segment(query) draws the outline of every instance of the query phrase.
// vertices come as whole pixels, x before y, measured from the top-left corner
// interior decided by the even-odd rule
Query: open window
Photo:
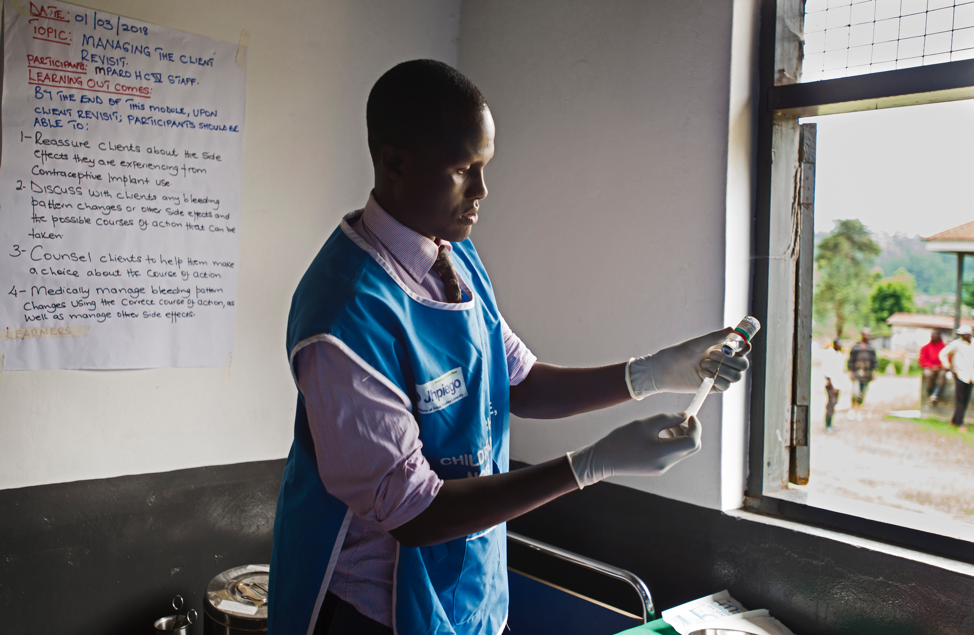
[[[925,513],[924,500],[898,501],[889,483],[904,474],[894,461],[850,452],[838,458],[848,468],[874,469],[875,479],[862,479],[872,493],[823,487],[822,452],[837,452],[826,440],[865,431],[888,431],[913,426],[939,443],[940,429],[925,430],[911,411],[922,409],[921,375],[909,373],[925,329],[954,335],[954,298],[905,302],[903,288],[916,290],[916,276],[890,256],[881,262],[884,250],[905,252],[934,263],[962,288],[951,271],[951,261],[914,236],[927,238],[974,219],[974,170],[969,146],[956,138],[974,133],[974,73],[974,0],[767,0],[761,6],[760,100],[753,280],[753,313],[765,325],[764,336],[755,340],[746,508],[970,562],[974,561],[974,503],[953,513]],[[906,391],[888,406],[863,410],[841,406],[834,423],[847,428],[826,438],[821,405],[825,389],[821,367],[825,342],[842,338],[842,370],[847,371],[849,350],[866,326],[872,328],[876,350],[875,379],[883,379],[883,391]],[[845,284],[843,293],[855,295],[846,312],[825,310],[824,303],[842,295],[822,293],[829,276]],[[828,248],[858,240],[860,262],[840,253],[841,265],[828,272]],[[894,220],[906,195],[917,195],[912,228],[900,231]],[[913,344],[893,341],[895,320],[907,320],[915,330]],[[874,381],[862,404],[879,404],[879,383]],[[947,441],[974,451],[974,434]],[[961,145],[967,157],[952,160],[944,151]],[[962,194],[953,210],[944,193],[953,188]],[[888,302],[875,312],[868,309],[874,295]],[[816,198],[825,222],[816,226]],[[856,388],[849,377],[848,393]]]

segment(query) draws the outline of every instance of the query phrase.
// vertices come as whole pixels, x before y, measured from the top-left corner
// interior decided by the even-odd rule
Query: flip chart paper
[[[243,162],[246,66],[236,65],[237,45],[59,2],[25,3],[30,15],[21,15],[7,2],[4,8],[4,59],[0,169],[0,327],[9,337],[0,336],[0,352],[6,355],[6,370],[57,369],[107,369],[222,366],[232,349],[237,282]]]

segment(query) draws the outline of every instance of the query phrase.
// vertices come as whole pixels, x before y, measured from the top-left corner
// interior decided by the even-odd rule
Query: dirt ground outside
[[[832,433],[825,433],[824,413],[826,400],[823,377],[813,354],[811,421],[811,475],[807,490],[921,513],[930,518],[948,518],[974,526],[974,431],[960,434],[947,422],[921,421],[888,416],[891,412],[917,409],[921,377],[879,376],[871,383],[862,408],[862,421],[848,418],[851,406],[848,385],[841,392],[834,423],[839,429]]]

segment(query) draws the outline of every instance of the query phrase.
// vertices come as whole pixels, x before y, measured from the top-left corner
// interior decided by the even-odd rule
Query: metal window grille
[[[807,0],[805,7],[801,83],[974,58],[974,0]]]

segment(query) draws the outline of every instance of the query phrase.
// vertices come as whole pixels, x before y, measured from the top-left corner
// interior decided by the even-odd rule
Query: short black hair
[[[387,144],[402,148],[409,148],[427,140],[439,138],[444,132],[445,125],[451,117],[479,111],[487,105],[486,99],[476,85],[453,67],[435,60],[421,59],[400,63],[381,76],[374,85],[368,97],[366,115],[370,153],[375,157],[382,146]]]

